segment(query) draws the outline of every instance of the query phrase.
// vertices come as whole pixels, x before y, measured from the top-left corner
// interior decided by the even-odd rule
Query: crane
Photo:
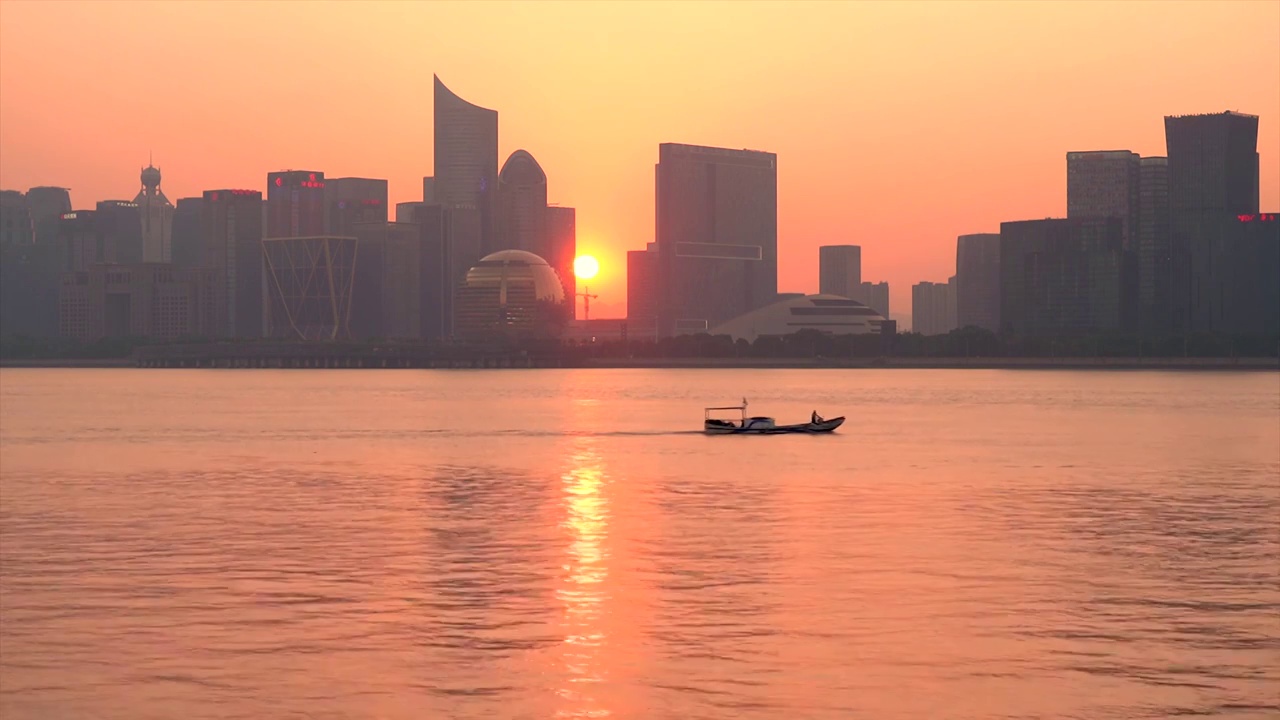
[[[597,297],[599,296],[589,293],[589,287],[585,286],[583,292],[575,293],[575,297],[581,297],[584,301],[584,320],[588,320],[589,316],[590,300],[599,298]]]

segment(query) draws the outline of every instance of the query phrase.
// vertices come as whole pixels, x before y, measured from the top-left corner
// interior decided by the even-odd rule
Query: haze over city
[[[1261,206],[1280,206],[1280,42],[1280,2],[1153,3],[377,3],[206,3],[4,2],[0,7],[0,187],[69,186],[77,209],[137,192],[137,172],[153,153],[171,199],[218,187],[261,188],[268,170],[318,168],[328,175],[388,178],[391,203],[421,199],[422,178],[432,170],[431,76],[436,73],[464,98],[500,112],[500,157],[525,147],[548,172],[550,202],[577,207],[578,251],[600,258],[593,313],[602,317],[626,313],[626,250],[643,249],[654,233],[654,166],[661,141],[768,150],[778,154],[779,291],[815,292],[819,244],[861,244],[865,279],[890,281],[895,308],[909,308],[911,283],[953,275],[956,235],[998,231],[1001,221],[1064,215],[1066,151],[1123,148],[1145,155],[1164,155],[1164,115],[1235,110],[1260,116]]]

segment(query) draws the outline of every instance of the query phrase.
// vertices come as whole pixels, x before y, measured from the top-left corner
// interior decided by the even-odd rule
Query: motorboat
[[[844,416],[825,420],[814,411],[809,422],[800,424],[778,425],[773,418],[761,416],[748,417],[746,413],[748,403],[744,397],[741,406],[705,407],[704,418],[704,429],[707,434],[743,434],[830,433],[843,424]],[[739,419],[729,419],[713,417],[712,415],[727,411],[739,411]]]

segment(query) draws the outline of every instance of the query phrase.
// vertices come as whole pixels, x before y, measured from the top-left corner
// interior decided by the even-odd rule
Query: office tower
[[[974,326],[997,332],[1000,326],[1000,233],[982,233],[959,236],[957,241],[955,286],[956,302],[956,325],[960,328]]]
[[[836,295],[852,299],[861,285],[861,247],[856,245],[833,245],[819,247],[819,293]]]
[[[879,283],[862,282],[858,289],[857,296],[852,298],[873,309],[883,317],[888,319],[890,310],[889,293],[889,283],[883,281]]]
[[[701,332],[773,301],[777,293],[777,156],[773,153],[667,143],[660,145],[656,176],[656,233],[659,267],[660,332],[663,336],[688,332]]]
[[[305,171],[282,171],[267,174],[268,188],[266,198],[266,227],[263,237],[295,237],[324,235],[326,226],[325,180],[323,172]]]
[[[1051,219],[1001,223],[1001,327],[1017,335],[1059,335],[1130,331],[1137,298],[1133,279],[1136,269],[1131,254],[1123,249],[1123,221],[1117,217],[1075,219]]]
[[[436,203],[435,194],[435,177],[423,177],[423,203],[432,204]]]
[[[577,280],[574,270],[574,263],[576,256],[576,208],[553,205],[545,208],[545,216],[547,240],[543,253],[536,253],[546,260],[561,280],[565,296],[571,304],[570,308],[576,308],[577,292],[576,294]]]
[[[1211,332],[1225,329],[1227,276],[1219,271],[1232,263],[1224,259],[1232,252],[1228,237],[1233,231],[1234,216],[1259,213],[1259,158],[1257,150],[1258,117],[1231,112],[1216,114],[1165,117],[1171,228],[1171,324],[1177,332]]]
[[[354,236],[354,225],[360,223],[386,223],[388,219],[388,184],[386,180],[359,178],[327,178],[325,182],[326,211],[327,215],[326,233],[337,236]]]
[[[1233,333],[1272,336],[1280,335],[1280,213],[1240,214],[1233,218],[1228,230],[1226,246],[1230,249],[1217,258],[1222,261],[1223,289],[1223,331]]]
[[[53,242],[58,232],[60,216],[73,211],[69,192],[66,188],[52,187],[33,187],[28,190],[26,196],[35,234],[35,243]]]
[[[1172,248],[1171,249],[1168,159],[1164,157],[1143,157],[1140,165],[1138,230],[1139,328],[1143,333],[1162,333],[1172,330],[1171,300]]]
[[[481,225],[480,213],[476,208],[466,207],[448,208],[438,204],[406,203],[398,207],[399,221],[420,225],[419,241],[421,245],[419,274],[421,330],[421,338],[433,340],[452,336],[454,321],[454,301],[469,269],[480,261],[481,257],[476,255]]]
[[[264,290],[262,233],[262,196],[259,191],[244,189],[223,189],[203,192],[202,233],[203,266],[219,271],[223,287],[220,296],[227,309],[220,314],[225,321],[225,328],[221,335],[233,338],[258,338],[263,336],[263,302]]]
[[[448,89],[437,76],[434,80],[434,174],[432,183],[424,182],[424,202],[430,189],[433,201],[447,207],[467,207],[476,209],[481,220],[480,256],[492,252],[495,241],[495,224],[498,165],[498,113],[463,100]]]
[[[384,222],[356,223],[351,232],[359,241],[351,303],[350,330],[354,339],[388,338],[419,338],[422,334],[421,299],[422,243],[420,225],[412,223]]]
[[[118,200],[97,202],[95,217],[104,248],[101,262],[134,264],[143,262],[143,240],[141,215],[137,203]]]
[[[36,240],[36,231],[28,196],[18,191],[0,191],[0,336],[52,337],[57,334],[57,305],[59,278],[57,244],[50,238],[39,244]]]
[[[956,289],[955,276],[946,283],[922,282],[912,286],[912,319],[913,331],[922,335],[940,335],[948,333],[956,328]]]
[[[543,170],[531,154],[524,150],[516,150],[502,166],[498,181],[497,249],[521,249],[548,259],[547,178]]]
[[[204,258],[203,244],[204,240],[202,221],[204,198],[200,197],[178,198],[173,215],[171,238],[171,260],[174,265],[182,267],[200,267]]]
[[[141,189],[134,201],[138,208],[140,217],[142,241],[142,261],[150,263],[171,263],[171,238],[173,218],[175,209],[160,188],[161,170],[150,164],[141,171]]]
[[[60,271],[65,272],[87,270],[95,264],[115,262],[114,248],[106,244],[112,237],[104,237],[95,211],[72,211],[64,214],[60,217],[56,236],[56,244],[58,248],[58,264]]]
[[[414,218],[418,216],[422,209],[431,204],[426,202],[412,201],[397,203],[395,207],[395,222],[400,223],[408,223],[415,222]]]
[[[177,268],[161,263],[96,265],[88,269],[65,274],[60,290],[59,307],[60,335],[88,342],[107,337],[142,337],[171,340],[188,337],[214,338],[225,324],[218,315],[225,306],[218,294],[222,290],[219,271],[205,268]]]
[[[25,246],[35,244],[35,230],[26,196],[21,191],[3,190],[0,194],[0,247],[19,245]]]
[[[1072,219],[1118,217],[1121,221],[1124,250],[1136,250],[1136,234],[1138,226],[1139,199],[1140,159],[1138,154],[1126,150],[1112,151],[1067,152],[1067,218]]]
[[[657,243],[647,243],[646,251],[627,251],[627,318],[629,327],[636,332],[642,332],[642,328],[649,332],[656,332],[659,321]]]

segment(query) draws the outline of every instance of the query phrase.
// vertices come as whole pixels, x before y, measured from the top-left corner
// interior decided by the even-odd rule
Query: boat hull
[[[830,433],[842,425],[845,419],[843,416],[816,423],[810,423],[776,426],[750,426],[746,427],[706,424],[704,427],[706,434],[814,434]]]

